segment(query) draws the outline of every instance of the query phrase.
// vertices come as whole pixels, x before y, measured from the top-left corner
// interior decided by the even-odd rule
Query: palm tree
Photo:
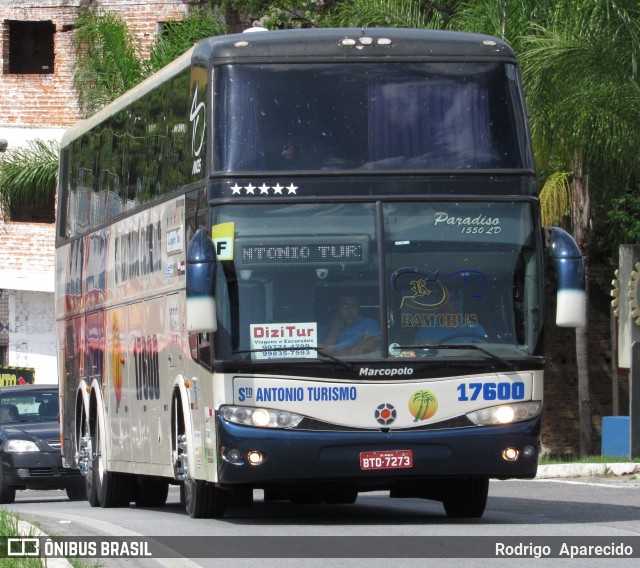
[[[89,116],[137,84],[144,78],[143,67],[140,55],[140,45],[120,16],[112,12],[103,13],[88,9],[80,15],[76,23],[77,28],[74,37],[76,52],[76,64],[74,74],[74,84],[76,88],[80,108],[85,116]]]
[[[557,173],[549,178],[540,196],[546,223],[557,223],[568,217],[574,237],[580,246],[588,268],[591,234],[591,196],[594,191],[603,196],[617,194],[637,172],[640,159],[637,150],[640,140],[640,91],[638,83],[638,67],[640,60],[640,14],[635,0],[477,0],[467,3],[452,19],[451,26],[494,34],[507,39],[521,55],[525,90],[535,151],[540,171]],[[581,455],[592,453],[592,421],[590,405],[587,342],[587,327],[576,329],[576,350],[581,441],[580,448]]]
[[[624,188],[626,179],[637,174],[640,168],[640,160],[637,149],[640,145],[640,89],[638,69],[640,58],[640,16],[636,2],[625,0],[585,0],[577,7],[575,0],[562,0],[557,3],[547,23],[536,27],[533,33],[523,38],[523,73],[531,121],[533,139],[539,154],[549,161],[560,162],[572,174],[568,177],[571,199],[570,218],[573,234],[584,255],[587,269],[591,242],[591,200],[594,191],[602,195],[607,190]],[[576,349],[581,441],[581,456],[593,452],[588,366],[587,327],[576,329]]]
[[[343,0],[338,2],[325,18],[323,24],[327,26],[346,27],[396,27],[429,28],[436,29],[443,26],[443,12],[438,7],[432,8],[428,11],[424,10],[422,4],[419,0]]]
[[[221,35],[227,33],[227,28],[218,12],[206,9],[194,9],[181,20],[168,22],[164,27],[163,31],[158,36],[150,51],[150,58],[144,65],[146,75],[154,73],[181,55],[193,46],[199,40],[208,37]]]
[[[34,140],[26,147],[20,147],[6,152],[0,159],[0,208],[1,218],[5,220],[9,218],[12,211],[24,205],[45,206],[53,203],[55,197],[58,162],[58,142],[47,142],[40,140]]]
[[[76,66],[74,74],[74,84],[78,93],[79,105],[85,116],[90,116],[137,84],[175,59],[203,38],[226,33],[226,27],[218,12],[206,9],[193,9],[183,20],[168,22],[151,47],[149,59],[143,60],[139,43],[119,14],[108,12],[104,13],[88,10],[78,18],[76,34],[74,38],[76,50]]]

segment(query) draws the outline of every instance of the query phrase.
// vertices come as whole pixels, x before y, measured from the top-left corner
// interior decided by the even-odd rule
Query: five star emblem
[[[292,183],[287,186],[283,186],[277,182],[274,186],[270,186],[263,182],[260,186],[254,186],[251,182],[245,186],[241,186],[237,182],[230,187],[233,195],[243,195],[247,196],[251,195],[255,196],[256,195],[267,196],[271,195],[275,196],[278,195],[282,196],[285,195],[284,190],[287,190],[286,195],[297,195],[297,190],[300,188]],[[259,193],[256,192],[257,189]]]

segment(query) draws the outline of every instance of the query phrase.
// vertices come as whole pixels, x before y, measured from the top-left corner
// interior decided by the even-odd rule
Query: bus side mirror
[[[583,327],[586,323],[586,299],[584,265],[582,254],[577,244],[571,235],[559,227],[548,227],[544,229],[547,248],[550,250],[558,280],[556,319],[556,324],[560,327]]]
[[[198,229],[187,245],[186,272],[186,321],[187,331],[191,333],[203,333],[216,331],[217,322],[214,291],[216,267],[216,256],[212,240],[205,230]]]

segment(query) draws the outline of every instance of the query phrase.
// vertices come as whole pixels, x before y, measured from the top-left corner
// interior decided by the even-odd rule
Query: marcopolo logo
[[[361,376],[408,376],[413,374],[414,369],[407,367],[401,367],[381,368],[375,369],[367,367],[361,367],[359,374]]]

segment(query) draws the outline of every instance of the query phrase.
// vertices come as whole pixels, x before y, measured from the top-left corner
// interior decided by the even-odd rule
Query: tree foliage
[[[345,0],[337,3],[333,9],[324,19],[325,25],[337,27],[392,27],[426,28],[437,29],[443,27],[443,16],[440,9],[425,10],[420,1],[416,0]]]
[[[55,194],[58,162],[59,145],[55,142],[47,142],[40,140],[34,140],[26,147],[18,147],[3,154],[0,160],[0,209],[5,220],[12,211],[19,207],[26,205],[40,206],[49,204]]]
[[[74,37],[76,53],[76,64],[74,74],[74,84],[77,92],[80,109],[85,116],[89,116],[140,82],[144,77],[144,70],[140,55],[140,44],[121,17],[117,13],[88,10],[81,13],[76,23],[77,28]]]
[[[166,23],[163,30],[157,37],[150,50],[150,58],[144,63],[145,75],[149,75],[159,70],[184,53],[201,39],[226,33],[227,29],[219,13],[211,9],[196,9],[187,14],[183,20],[176,20]]]

